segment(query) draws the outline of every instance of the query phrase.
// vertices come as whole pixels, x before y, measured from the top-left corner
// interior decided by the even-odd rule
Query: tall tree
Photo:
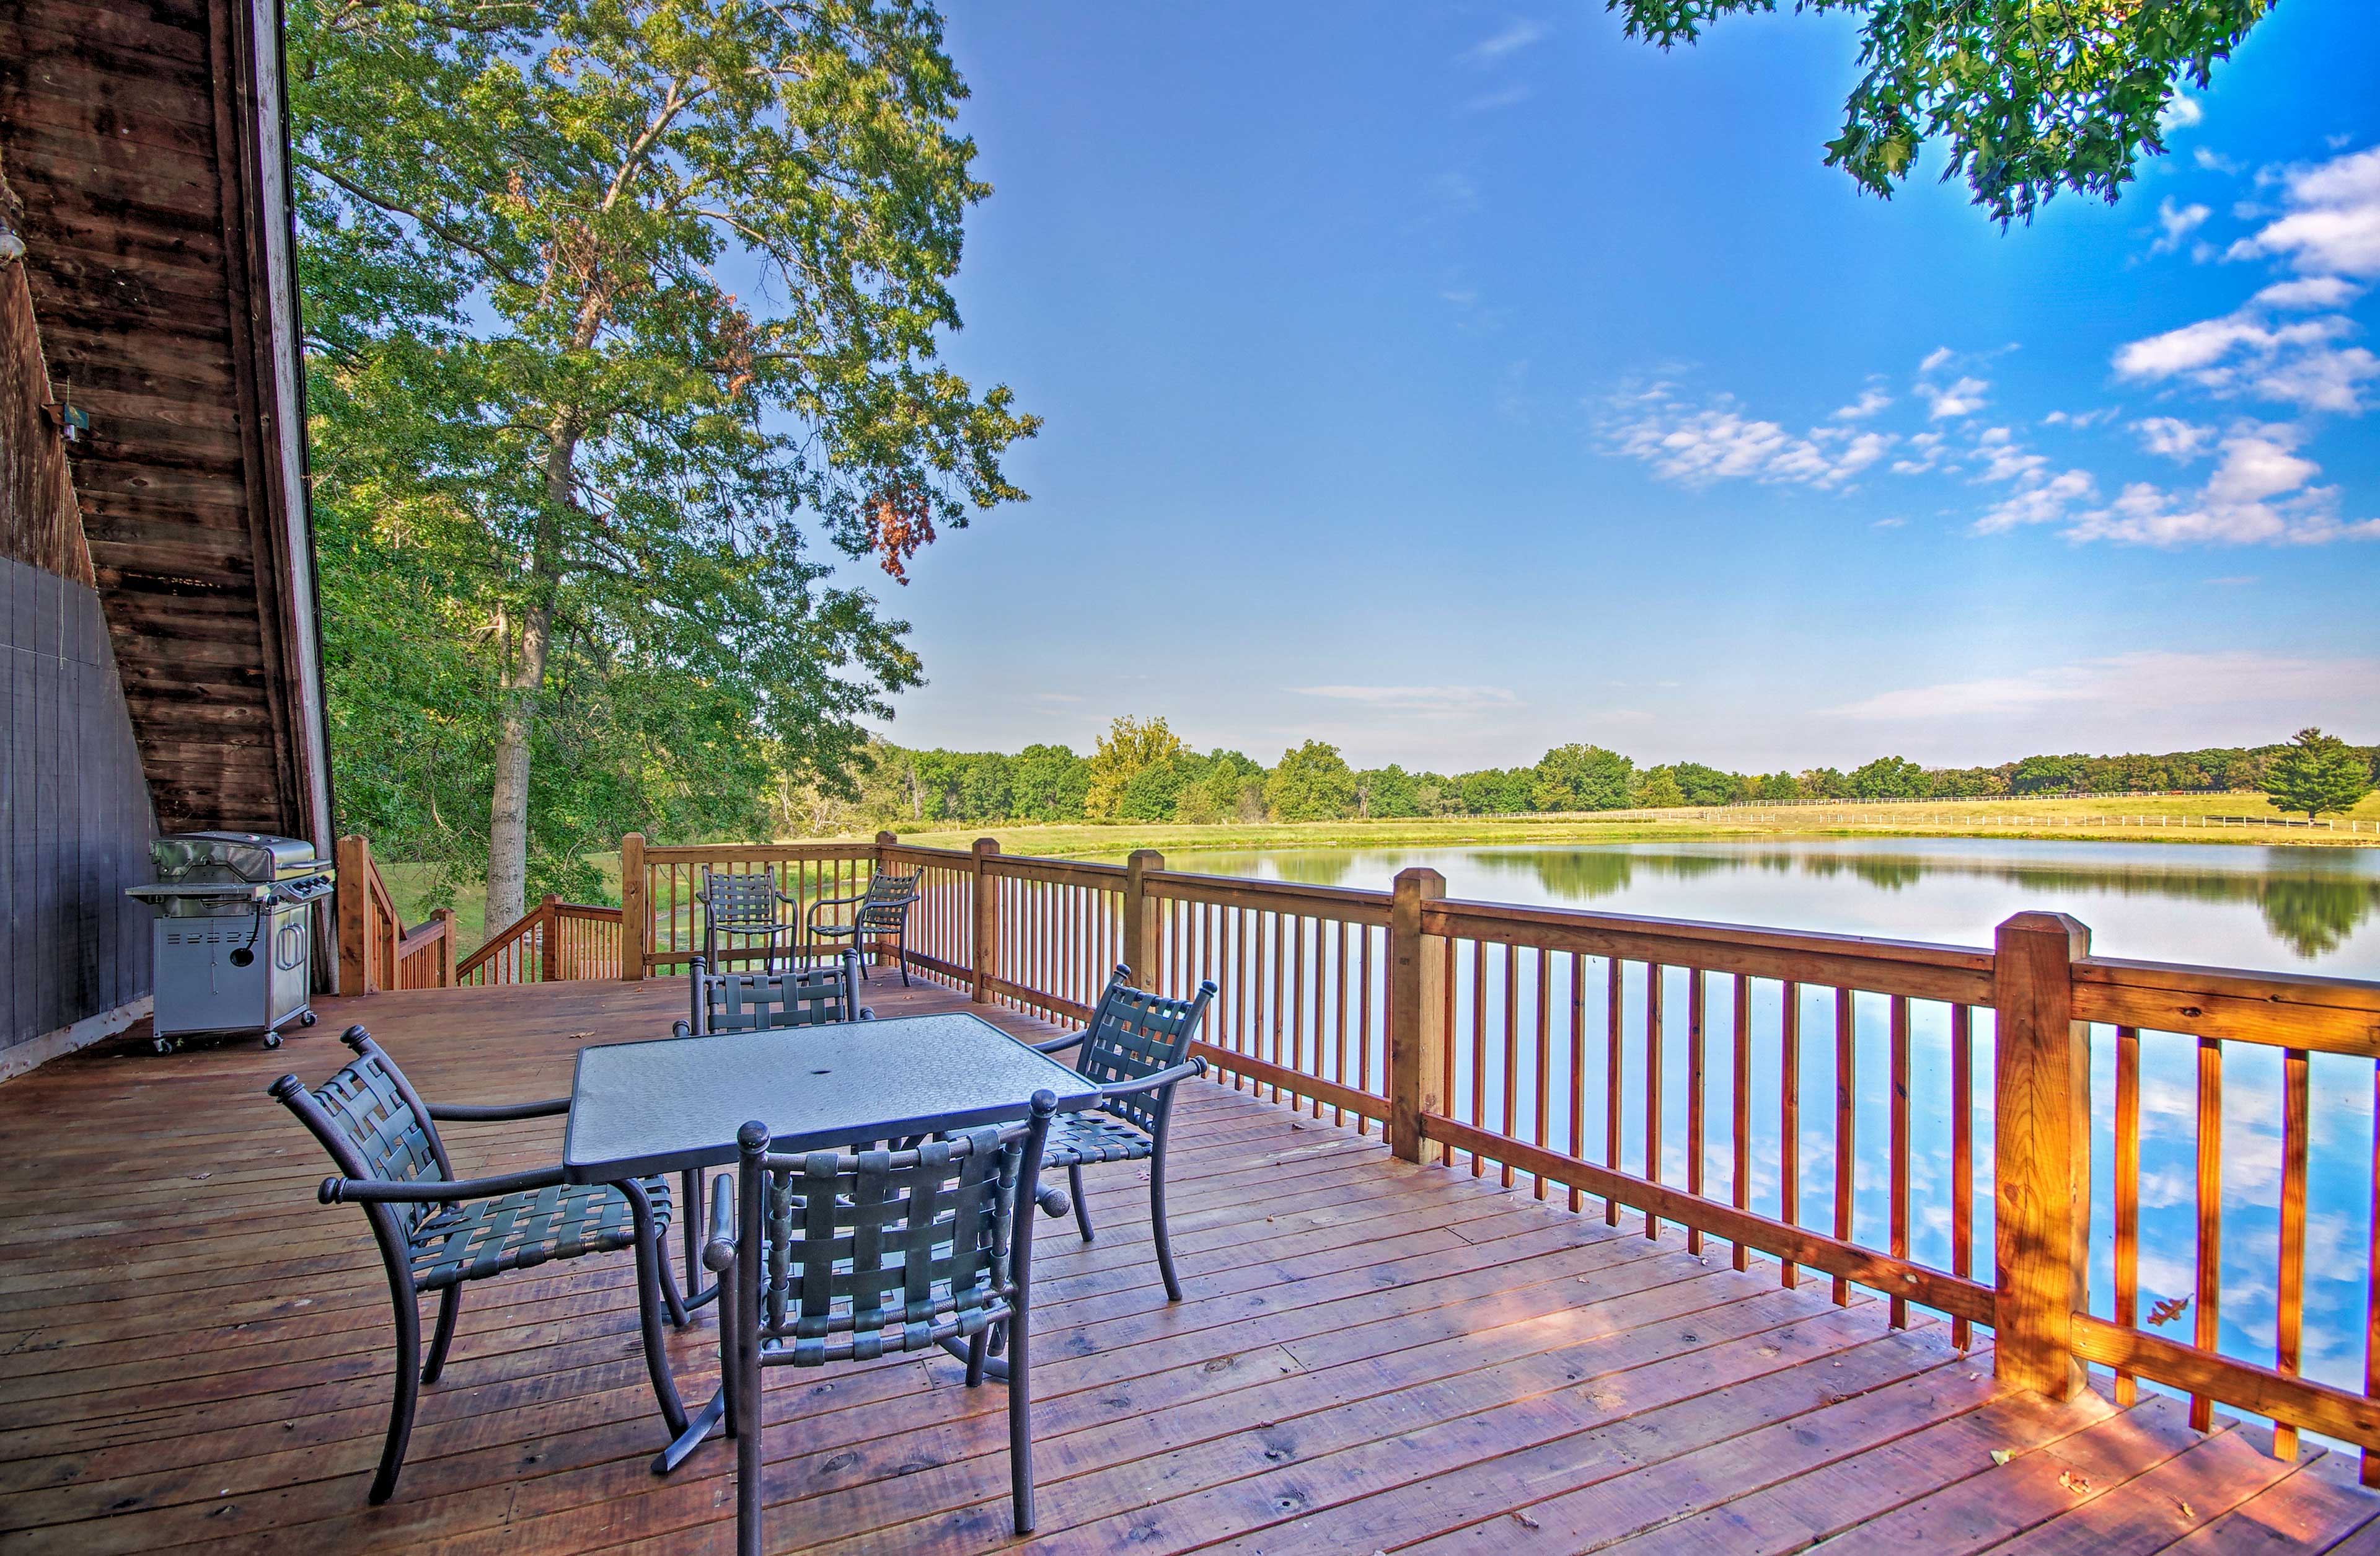
[[[1292,822],[1344,819],[1354,812],[1356,792],[1355,776],[1336,748],[1322,741],[1310,740],[1287,750],[1265,780],[1265,805],[1276,820]]]
[[[1187,751],[1184,742],[1171,732],[1162,717],[1143,721],[1128,715],[1113,719],[1107,734],[1099,738],[1088,766],[1088,783],[1082,803],[1082,814],[1092,821],[1122,820],[1123,794],[1135,777],[1151,765],[1169,763]]]
[[[1633,764],[1628,758],[1598,746],[1570,744],[1549,749],[1536,765],[1530,793],[1531,805],[1539,811],[1583,811],[1621,808],[1630,805],[1635,778]]]
[[[2275,805],[2287,811],[2301,811],[2311,820],[2325,812],[2343,812],[2354,808],[2372,789],[2370,770],[2365,760],[2341,739],[2313,726],[2302,730],[2267,764],[2265,786]]]
[[[614,708],[627,697],[701,705],[747,725],[742,736],[840,789],[885,692],[918,682],[917,662],[864,591],[831,586],[797,517],[851,556],[874,553],[894,578],[940,525],[1022,494],[1001,474],[1000,453],[1036,426],[1000,387],[980,395],[937,362],[938,335],[960,322],[950,294],[966,208],[990,191],[969,173],[974,146],[951,128],[963,89],[924,0],[298,0],[288,32],[320,499],[368,569],[407,553],[429,597],[410,638],[468,644],[467,687],[465,738],[485,751],[487,911],[493,925],[520,912],[540,790],[533,776],[562,680]],[[699,784],[703,769],[666,744],[587,754],[615,766],[665,770],[664,788]],[[369,650],[344,659],[370,677]]]
[[[2204,88],[2213,69],[2269,10],[2273,0],[1794,0],[1796,12],[1852,12],[1862,17],[1862,78],[1847,100],[1842,134],[1826,146],[1826,164],[1842,167],[1863,189],[1888,199],[1928,140],[1947,142],[1946,178],[1964,176],[1976,203],[2001,224],[2027,219],[2061,188],[2115,201],[2143,154],[2163,152],[2162,117],[2183,84]],[[1774,12],[1778,0],[1606,0],[1625,18],[1625,32],[1665,47],[1695,42],[1706,25],[1729,13]]]

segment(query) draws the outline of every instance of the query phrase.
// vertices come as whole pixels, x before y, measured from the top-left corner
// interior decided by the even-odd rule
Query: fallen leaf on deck
[[[2086,1494],[2092,1489],[2087,1478],[2075,1474],[2070,1469],[2060,1474],[2058,1484],[2077,1495]]]
[[[2197,1515],[2193,1507],[2185,1501],[2178,1503],[2179,1510],[2183,1517],[2187,1520],[2195,1521]]]
[[[2006,1466],[2016,1455],[2016,1451],[2004,1449],[1991,1451],[1990,1456],[1996,1465]]]
[[[1540,1529],[1542,1526],[1538,1521],[1521,1511],[1513,1511],[1509,1515],[1523,1527],[1534,1530]]]

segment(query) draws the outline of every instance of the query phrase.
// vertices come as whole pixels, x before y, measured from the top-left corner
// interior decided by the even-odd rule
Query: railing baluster
[[[2219,1341],[2222,1062],[2221,1040],[2201,1037],[2198,1043],[2196,1203],[2197,1231],[2194,1343],[2203,1351],[2216,1352]],[[2212,1397],[2193,1393],[2188,1416],[2193,1428],[2204,1432],[2212,1428]]]
[[[1342,918],[1336,924],[1336,966],[1335,993],[1332,1001],[1335,1027],[1335,1078],[1345,1084],[1349,1078],[1348,1022],[1347,998],[1348,987],[1348,922]],[[1344,1124],[1343,1109],[1333,1105],[1333,1124]]]
[[[1896,1258],[1907,1258],[1910,1249],[1911,1149],[1909,1100],[1911,1052],[1911,1010],[1908,997],[1893,996],[1890,1010],[1889,1142],[1890,1162],[1889,1250]],[[1907,1298],[1895,1294],[1889,1303],[1889,1322],[1893,1328],[1906,1327],[1908,1319]]]
[[[2303,1049],[2287,1049],[2283,1055],[2283,1150],[2278,1223],[2278,1250],[2275,1369],[2290,1378],[2298,1375],[2301,1367],[2307,1206],[2308,1139],[2310,1120],[2309,1052]],[[2291,1425],[2276,1422],[2272,1453],[2277,1458],[2294,1461],[2298,1453],[2298,1429]]]
[[[1535,1009],[1534,1142],[1542,1148],[1546,1145],[1549,1119],[1550,1062],[1550,953],[1538,947],[1535,957],[1537,972]],[[1534,1197],[1542,1202],[1548,1193],[1543,1173],[1532,1173]]]
[[[1376,961],[1372,926],[1359,928],[1358,938],[1362,953],[1360,976],[1358,981],[1358,1086],[1366,1096],[1372,1095],[1373,981]],[[1358,1137],[1368,1135],[1369,1114],[1358,1113]]]
[[[1733,974],[1732,1003],[1732,1085],[1731,1106],[1732,1158],[1732,1200],[1737,1209],[1750,1209],[1751,1066],[1750,1034],[1750,978],[1742,973]],[[1741,1272],[1748,1268],[1748,1250],[1739,1238],[1732,1245],[1732,1267]]]
[[[1834,1150],[1836,1169],[1834,1235],[1840,1241],[1851,1242],[1853,1221],[1853,1191],[1855,1184],[1855,1018],[1852,991],[1839,987],[1836,991],[1836,1129]],[[1838,1306],[1849,1306],[1850,1282],[1839,1275],[1832,1282],[1833,1299]]]
[[[1622,1051],[1622,1005],[1623,963],[1618,955],[1607,956],[1607,1035],[1606,1165],[1616,1173],[1624,1170],[1621,1159],[1621,1117],[1624,1075]],[[1617,1226],[1621,1209],[1617,1200],[1605,1197],[1606,1224]]]
[[[1972,1047],[1972,1007],[1958,1003],[1951,1007],[1950,1094],[1952,1138],[1951,1197],[1951,1247],[1953,1273],[1963,1278],[1972,1275],[1973,1254],[1973,1093]],[[1956,1317],[1952,1322],[1952,1343],[1962,1352],[1972,1343],[1972,1320]]]
[[[1570,1060],[1567,1101],[1569,1112],[1569,1154],[1575,1159],[1583,1160],[1585,1148],[1584,1112],[1585,1090],[1585,1064],[1584,1003],[1585,954],[1575,952],[1571,954],[1568,1000],[1569,1013]],[[1569,1210],[1575,1214],[1582,1210],[1582,1193],[1574,1185],[1568,1189]]]
[[[2367,1226],[2376,1230],[2367,1238],[2366,1313],[2363,1335],[2365,1354],[2363,1392],[2367,1397],[2380,1395],[2380,1060],[2374,1065],[2373,1137],[2369,1168],[2369,1204]],[[2380,1452],[2367,1446],[2361,1453],[2360,1479],[2366,1488],[2380,1488]]]
[[[2113,1188],[2113,1321],[2128,1329],[2138,1328],[2139,1268],[2140,1050],[2138,1028],[2119,1026],[2116,1030]],[[2120,1368],[2115,1372],[2114,1397],[2118,1404],[2128,1408],[2137,1402],[2137,1380],[2132,1370]]]
[[[1799,1227],[1800,1041],[1800,984],[1789,979],[1782,984],[1783,998],[1780,1045],[1780,1221]],[[1780,1259],[1780,1282],[1789,1289],[1799,1286],[1799,1266],[1789,1258]]]
[[[1510,1139],[1516,1127],[1516,1110],[1521,1104],[1521,947],[1509,943],[1504,949],[1504,1139]],[[1507,1189],[1512,1186],[1512,1163],[1502,1163],[1500,1177]]]
[[[1472,1070],[1471,1123],[1475,1126],[1484,1126],[1486,1081],[1486,1047],[1487,941],[1474,941],[1472,1016]],[[1483,1161],[1475,1149],[1471,1152],[1471,1171],[1475,1178],[1484,1171]]]
[[[1704,1194],[1705,1114],[1706,1060],[1705,1052],[1706,998],[1704,974],[1699,967],[1685,968],[1688,984],[1688,1142],[1687,1185],[1689,1193],[1700,1198]],[[1702,1233],[1698,1227],[1687,1227],[1687,1252],[1699,1255],[1702,1250]]]
[[[1664,968],[1658,962],[1646,963],[1645,1178],[1655,1185],[1661,1182],[1662,1153],[1661,1149],[1664,1066],[1663,1039]],[[1659,1237],[1660,1219],[1648,1210],[1645,1218],[1645,1234],[1649,1240]]]

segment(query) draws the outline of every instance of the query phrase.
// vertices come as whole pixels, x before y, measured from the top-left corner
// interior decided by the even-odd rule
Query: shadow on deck
[[[1037,1263],[1037,1412],[1041,1531],[1027,1543],[1010,1537],[1002,1394],[964,1391],[957,1364],[937,1355],[769,1379],[770,1548],[839,1552],[1169,1551],[1792,1551],[1831,1536],[1828,1552],[2380,1550],[2380,1501],[2359,1489],[2346,1454],[2277,1463],[2245,1427],[2194,1433],[2171,1400],[2121,1411],[2095,1394],[2064,1407],[1996,1393],[1988,1352],[1955,1353],[1941,1324],[1894,1332],[1879,1303],[1833,1307],[1823,1281],[1783,1291],[1773,1263],[1734,1271],[1724,1244],[1700,1256],[1463,1174],[1392,1162],[1380,1143],[1226,1087],[1185,1086],[1174,1147],[1174,1224],[1189,1300],[1169,1308],[1156,1278],[1137,1169],[1110,1166],[1091,1178],[1100,1241],[1086,1248],[1068,1220],[1043,1222]],[[386,1288],[360,1212],[313,1202],[327,1161],[263,1088],[285,1070],[317,1082],[346,1056],[330,1034],[362,1020],[435,1100],[504,1100],[565,1093],[577,1045],[660,1034],[681,1008],[679,981],[423,991],[322,1003],[323,1025],[274,1053],[250,1043],[156,1058],[134,1036],[0,1085],[0,1541],[11,1552],[703,1552],[733,1550],[733,1452],[716,1441],[666,1480],[647,1470],[661,1438],[638,1351],[627,1254],[546,1268],[471,1288],[447,1376],[427,1392],[395,1501],[364,1505],[389,1398]],[[561,1121],[449,1128],[459,1171],[510,1171],[558,1157]],[[714,1386],[714,1318],[673,1341],[689,1400]],[[960,1006],[962,996],[876,980],[868,994],[883,1015]],[[1002,1010],[992,1017],[1021,1035],[1050,1029]]]

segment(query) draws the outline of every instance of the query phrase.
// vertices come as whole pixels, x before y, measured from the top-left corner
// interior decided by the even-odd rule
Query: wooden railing
[[[455,917],[451,909],[434,909],[429,920],[408,931],[403,927],[392,896],[372,858],[368,839],[352,835],[338,839],[334,857],[336,875],[334,902],[337,934],[340,990],[347,994],[453,986],[456,980]]]
[[[459,964],[456,981],[472,986],[620,978],[622,908],[606,906],[565,903],[551,893],[519,919],[497,931]]]
[[[1674,1225],[1689,1246],[1796,1285],[1814,1271],[1841,1304],[1876,1293],[1895,1325],[1938,1312],[1962,1346],[1987,1329],[2002,1380],[2065,1398],[2104,1367],[2125,1401],[2146,1380],[2188,1395],[2201,1423],[2217,1404],[2273,1418],[2281,1454],[2307,1429],[2365,1448],[2368,1480],[2380,1464],[2380,984],[2092,957],[2085,929],[2061,915],[2021,914],[2000,926],[1988,950],[1453,900],[1434,870],[1407,869],[1387,893],[1169,872],[1152,850],[1121,866],[1008,857],[989,838],[965,852],[903,846],[888,833],[873,843],[654,847],[625,840],[623,910],[546,902],[462,965],[467,981],[647,975],[680,968],[701,947],[700,870],[775,868],[795,907],[858,892],[877,869],[920,872],[905,955],[913,972],[1065,1026],[1084,1022],[1111,966],[1175,995],[1212,979],[1220,991],[1197,1046],[1215,1079],[1383,1132],[1395,1155],[1473,1173],[1655,1235]],[[2248,1340],[2224,1325],[2226,1230],[2239,1250],[2240,1206],[2224,1210],[2227,1065],[2277,1073],[2277,1213],[2245,1271],[2275,1291],[2275,1322]],[[2316,1119],[2346,1119],[2373,1137],[2355,1149],[2360,1200],[2343,1250],[2357,1259],[2360,1322],[2322,1311],[2308,1333],[2309,1165]],[[2158,1097],[2188,1096],[2191,1201],[2186,1249],[2143,1210],[2143,1098],[2154,1080]],[[2306,1356],[2361,1355],[2361,1379],[2305,1377]],[[2149,1303],[2143,1268],[2190,1269],[2191,1287]],[[2095,1180],[2095,1138],[2111,1159]]]

